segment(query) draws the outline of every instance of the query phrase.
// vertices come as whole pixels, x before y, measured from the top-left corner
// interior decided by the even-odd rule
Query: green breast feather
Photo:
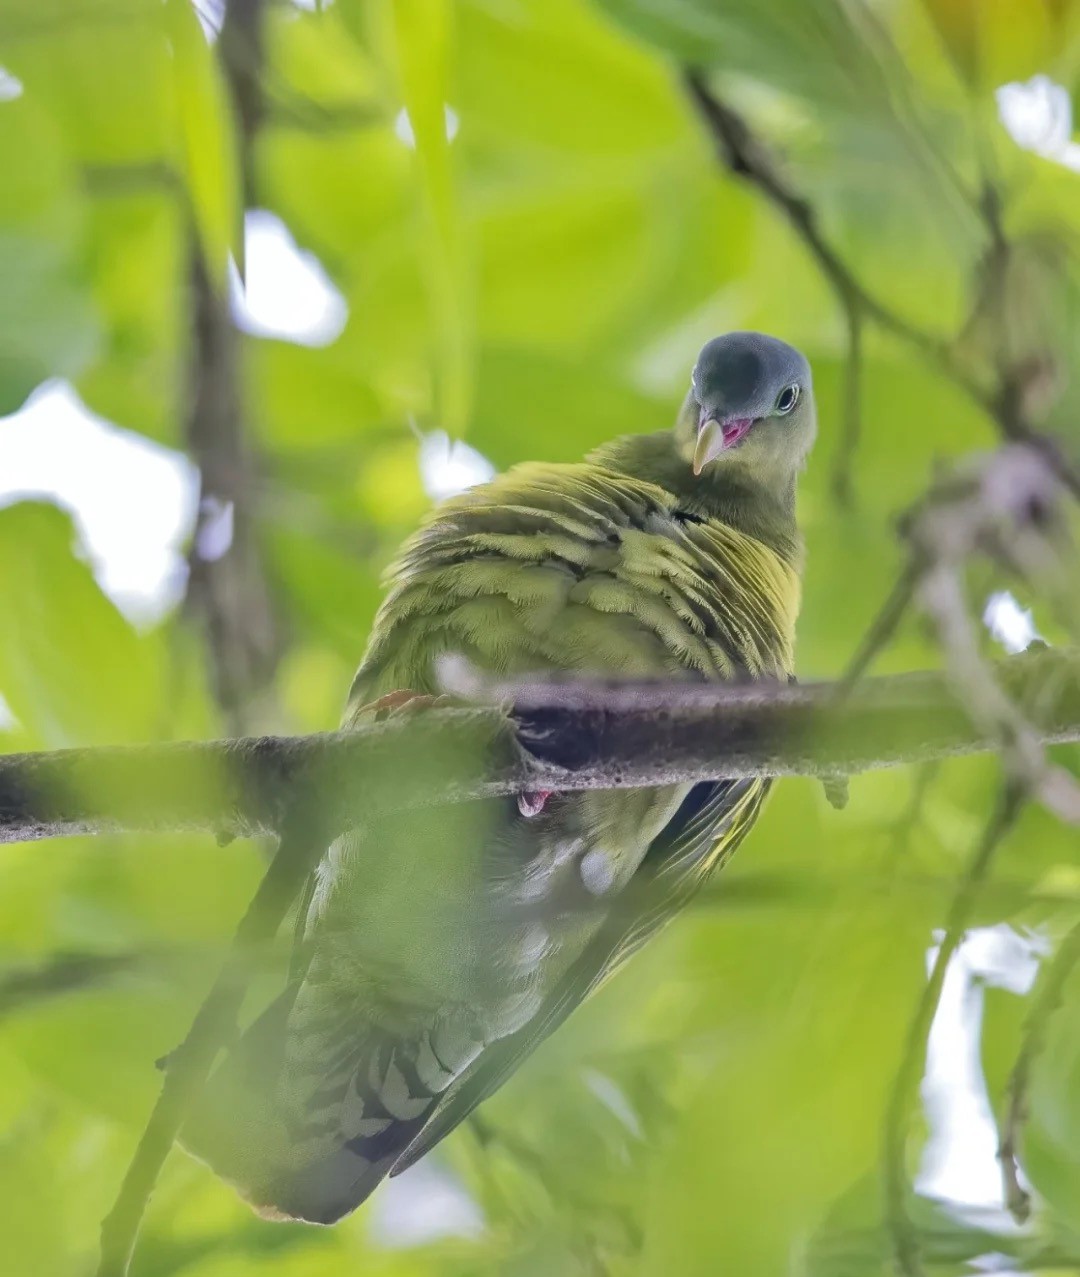
[[[421,1157],[510,1075],[526,1055],[682,906],[743,839],[758,814],[768,783],[718,780],[705,785],[546,795],[412,811],[373,822],[334,843],[316,874],[293,980],[220,1066],[185,1133],[185,1142],[266,1214],[329,1223],[356,1207],[383,1178]],[[801,355],[773,338],[733,333],[706,346],[675,429],[613,443],[582,464],[521,466],[440,506],[401,552],[350,695],[347,721],[364,722],[370,704],[395,692],[438,693],[440,657],[454,655],[496,680],[537,675],[711,681],[790,677],[802,560],[794,520],[794,487],[815,430],[809,371]]]
[[[791,672],[794,622],[800,600],[797,568],[769,547],[717,519],[704,519],[680,507],[677,496],[656,485],[595,464],[520,466],[480,489],[446,503],[422,532],[410,542],[390,575],[390,592],[378,615],[369,648],[352,688],[351,701],[360,705],[401,687],[436,692],[436,660],[443,652],[463,655],[486,673],[509,676],[557,670],[608,677],[718,679],[766,675],[784,679]]]

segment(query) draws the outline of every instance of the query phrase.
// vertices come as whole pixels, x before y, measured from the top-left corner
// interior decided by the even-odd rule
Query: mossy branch
[[[335,733],[17,754],[0,757],[0,843],[82,834],[201,830],[225,837],[280,832],[285,814],[304,802],[319,810],[321,826],[333,836],[378,812],[415,805],[489,798],[537,788],[572,790],[649,786],[722,777],[805,775],[830,777],[1001,748],[994,726],[974,723],[946,674],[927,672],[865,680],[852,690],[838,684],[712,686],[669,684],[537,684],[490,689],[491,704],[403,713],[373,726]],[[1080,649],[1045,649],[1000,661],[991,667],[1004,693],[1027,714],[1035,737],[1046,743],[1080,741]]]

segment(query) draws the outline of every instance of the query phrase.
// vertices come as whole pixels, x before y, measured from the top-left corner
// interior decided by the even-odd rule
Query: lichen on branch
[[[536,788],[571,790],[648,786],[726,777],[804,775],[830,777],[1001,748],[994,725],[975,722],[947,674],[927,672],[864,680],[852,689],[837,683],[727,685],[556,683],[488,688],[488,703],[407,713],[368,727],[300,737],[270,737],[61,751],[0,757],[0,843],[71,835],[196,829],[229,836],[279,832],[285,816],[299,802],[317,804],[323,826],[335,835],[375,813],[415,805],[489,798]],[[1024,712],[1034,737],[1042,743],[1080,741],[1080,650],[1047,649],[1002,660],[991,667],[1002,692]]]

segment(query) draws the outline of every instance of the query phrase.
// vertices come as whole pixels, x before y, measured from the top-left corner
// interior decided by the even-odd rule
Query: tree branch
[[[786,218],[833,289],[848,321],[849,351],[846,440],[840,455],[841,467],[850,465],[850,453],[857,439],[857,417],[852,416],[862,352],[857,320],[866,320],[901,339],[935,365],[993,420],[1004,438],[1036,448],[1076,498],[1080,499],[1080,468],[1055,440],[1033,428],[1028,417],[1032,378],[1039,381],[1044,360],[1034,359],[1016,366],[1006,351],[996,350],[992,374],[980,381],[960,356],[957,340],[937,334],[912,322],[866,287],[821,231],[815,207],[788,181],[764,142],[755,133],[743,116],[714,92],[701,71],[690,68],[683,73],[685,86],[728,171],[752,185]],[[1007,254],[1010,246],[1001,236],[995,201],[984,197],[981,211],[990,241]],[[843,497],[849,480],[843,467],[834,476],[835,491]]]
[[[726,168],[758,189],[786,217],[833,288],[848,315],[859,314],[917,348],[974,393],[975,389],[954,362],[948,341],[908,321],[885,302],[869,292],[821,232],[813,205],[785,179],[765,146],[740,113],[714,93],[699,70],[687,70],[684,78],[687,89],[716,146]]]
[[[886,1112],[882,1148],[886,1222],[891,1243],[895,1271],[903,1277],[924,1277],[916,1229],[908,1216],[906,1202],[908,1187],[906,1152],[909,1115],[923,1067],[930,1028],[939,1003],[948,965],[963,940],[976,899],[983,885],[998,846],[1016,820],[1024,795],[1022,788],[1010,783],[1005,789],[958,886],[948,916],[945,933],[907,1034]]]
[[[190,551],[186,609],[202,626],[215,697],[225,714],[230,732],[250,731],[252,700],[268,686],[281,652],[281,637],[257,535],[256,502],[256,460],[244,413],[241,336],[232,319],[229,300],[219,280],[214,280],[192,235],[190,368],[184,413],[185,443],[201,474],[199,518]],[[243,184],[245,208],[253,204],[253,146],[262,116],[263,32],[263,0],[227,0],[217,50],[230,92],[237,129],[237,157]]]
[[[163,1085],[113,1206],[102,1225],[100,1261],[96,1277],[125,1277],[145,1210],[162,1167],[190,1107],[208,1077],[218,1051],[228,1037],[242,1003],[253,958],[260,946],[274,937],[287,910],[326,847],[320,825],[311,820],[303,805],[289,816],[276,853],[236,931],[230,953],[208,995],[199,1008],[184,1042],[170,1057]]]
[[[1001,748],[994,724],[975,724],[944,673],[914,673],[865,681],[841,697],[835,683],[793,685],[555,684],[492,689],[493,705],[402,713],[376,725],[336,733],[62,751],[0,757],[0,843],[78,834],[197,829],[231,836],[280,831],[284,815],[300,799],[318,801],[323,825],[332,836],[379,812],[430,803],[488,798],[541,788],[571,790],[651,786],[724,777],[801,775],[834,776]],[[1047,744],[1080,740],[1080,649],[1046,649],[1005,659],[990,667],[1003,693],[1024,710],[1036,739]],[[502,706],[511,705],[514,732]]]

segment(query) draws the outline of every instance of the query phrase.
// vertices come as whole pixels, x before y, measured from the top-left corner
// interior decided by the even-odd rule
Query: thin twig
[[[261,946],[273,937],[287,911],[326,846],[319,827],[305,817],[296,816],[284,831],[275,855],[235,933],[232,949],[214,984],[196,1014],[183,1044],[171,1055],[159,1097],[145,1127],[114,1204],[102,1225],[100,1261],[96,1277],[125,1277],[141,1223],[161,1169],[189,1109],[206,1080],[218,1052],[229,1036],[242,1002],[253,960]]]
[[[941,765],[936,759],[920,764],[915,770],[915,776],[909,801],[901,817],[896,821],[889,840],[888,861],[890,866],[895,867],[901,855],[907,850],[913,833],[919,824],[928,794],[941,772]]]
[[[1080,959],[1080,922],[1067,934],[1036,988],[1023,1029],[1020,1049],[1009,1078],[1006,1090],[1007,1103],[998,1153],[1006,1205],[1018,1223],[1026,1221],[1030,1212],[1030,1198],[1020,1181],[1018,1155],[1022,1132],[1028,1116],[1028,1103],[1032,1069],[1043,1048],[1048,1021],[1062,1000],[1065,985]]]
[[[265,114],[264,85],[266,67],[265,50],[265,0],[225,0],[222,22],[217,47],[223,72],[230,92],[238,134],[238,155],[243,182],[245,207],[256,206],[257,200],[254,179],[254,158],[257,135]]]
[[[197,237],[190,236],[190,354],[183,415],[185,443],[200,472],[199,518],[188,556],[189,575],[184,607],[203,632],[213,690],[231,732],[251,730],[253,700],[269,685],[282,649],[280,629],[257,535],[257,461],[245,414],[241,343],[222,284],[204,260]],[[242,177],[245,208],[255,203],[253,157],[257,131],[262,118],[263,0],[226,0],[216,52],[230,92],[237,137],[237,164]],[[235,247],[242,269],[242,245]]]
[[[821,232],[813,205],[784,178],[771,155],[741,114],[712,90],[701,72],[692,69],[684,73],[685,84],[718,149],[721,160],[729,170],[757,187],[786,217],[815,260],[848,313],[853,310],[917,348],[951,376],[985,400],[985,395],[972,384],[956,361],[947,342],[939,335],[926,331],[899,314],[891,306],[869,292]]]
[[[972,374],[961,359],[957,342],[918,326],[865,286],[820,230],[816,211],[810,201],[787,180],[763,141],[755,134],[743,116],[714,92],[701,72],[691,68],[683,73],[685,86],[713,140],[722,163],[733,174],[752,184],[784,215],[832,287],[847,317],[855,314],[902,340],[925,357],[994,421],[1004,438],[1035,448],[1051,466],[1075,498],[1080,499],[1080,466],[1064,453],[1059,443],[1034,428],[1024,412],[1028,380],[1024,369],[1009,367],[1002,351],[1001,371],[989,385]],[[994,235],[993,224],[987,223],[988,234]]]
[[[907,1212],[908,1181],[906,1167],[906,1152],[909,1116],[921,1077],[930,1027],[937,1010],[949,962],[962,942],[973,908],[998,846],[1017,818],[1024,796],[1022,788],[1008,781],[957,888],[946,921],[945,933],[907,1033],[886,1110],[882,1146],[882,1164],[886,1218],[895,1268],[902,1277],[921,1277],[924,1271],[920,1257],[917,1234]]]
[[[39,965],[0,972],[0,1019],[48,999],[106,984],[120,974],[130,970],[144,960],[145,955],[130,953],[59,953]]]
[[[914,595],[922,568],[921,563],[914,557],[909,559],[888,597],[870,625],[837,685],[839,695],[847,696],[865,675],[876,658],[892,639]]]
[[[1013,698],[999,686],[990,663],[982,658],[971,617],[966,607],[958,571],[943,561],[924,577],[920,585],[920,601],[936,627],[958,694],[962,696],[974,721],[998,736],[1000,754],[1009,773],[1058,818],[1070,824],[1080,824],[1080,786],[1068,770],[1048,759],[1042,742]]]
[[[901,894],[925,902],[928,908],[934,901],[949,902],[955,888],[955,876],[914,871],[901,864],[902,872],[891,871],[883,856],[880,868],[862,873],[845,872],[771,873],[743,870],[733,875],[718,875],[699,890],[688,907],[697,910],[726,911],[801,906],[811,909],[833,903],[842,892],[852,890],[889,897]],[[998,876],[985,885],[979,899],[988,910],[1012,915],[1022,908],[1077,908],[1080,904],[1080,890],[1032,889],[1027,879],[1015,875],[1007,877]]]
[[[249,709],[252,697],[270,681],[280,652],[280,636],[257,537],[253,511],[255,462],[243,419],[239,338],[230,315],[228,300],[210,277],[197,248],[193,247],[191,282],[192,310],[192,348],[185,427],[187,447],[200,472],[199,518],[188,556],[189,572],[185,609],[203,632],[213,690],[231,731],[250,730]]]
[[[848,335],[848,348],[844,376],[844,403],[841,436],[837,449],[832,472],[832,492],[839,506],[849,508],[853,505],[854,491],[853,475],[855,459],[861,436],[861,395],[863,356],[862,333],[862,315],[860,309],[847,296],[843,297]]]
[[[1048,538],[1064,488],[1059,477],[1040,453],[1023,444],[1009,444],[949,475],[906,520],[904,532],[912,548],[914,562],[924,565],[917,581],[917,601],[935,629],[957,694],[964,702],[972,719],[997,734],[1006,768],[1029,793],[1065,822],[1080,824],[1080,786],[1066,769],[1052,762],[1027,720],[1026,708],[997,683],[991,664],[983,658],[979,633],[965,598],[964,574],[969,561],[979,553],[1018,571],[1035,572],[1042,561],[1055,562],[1055,547]]]

